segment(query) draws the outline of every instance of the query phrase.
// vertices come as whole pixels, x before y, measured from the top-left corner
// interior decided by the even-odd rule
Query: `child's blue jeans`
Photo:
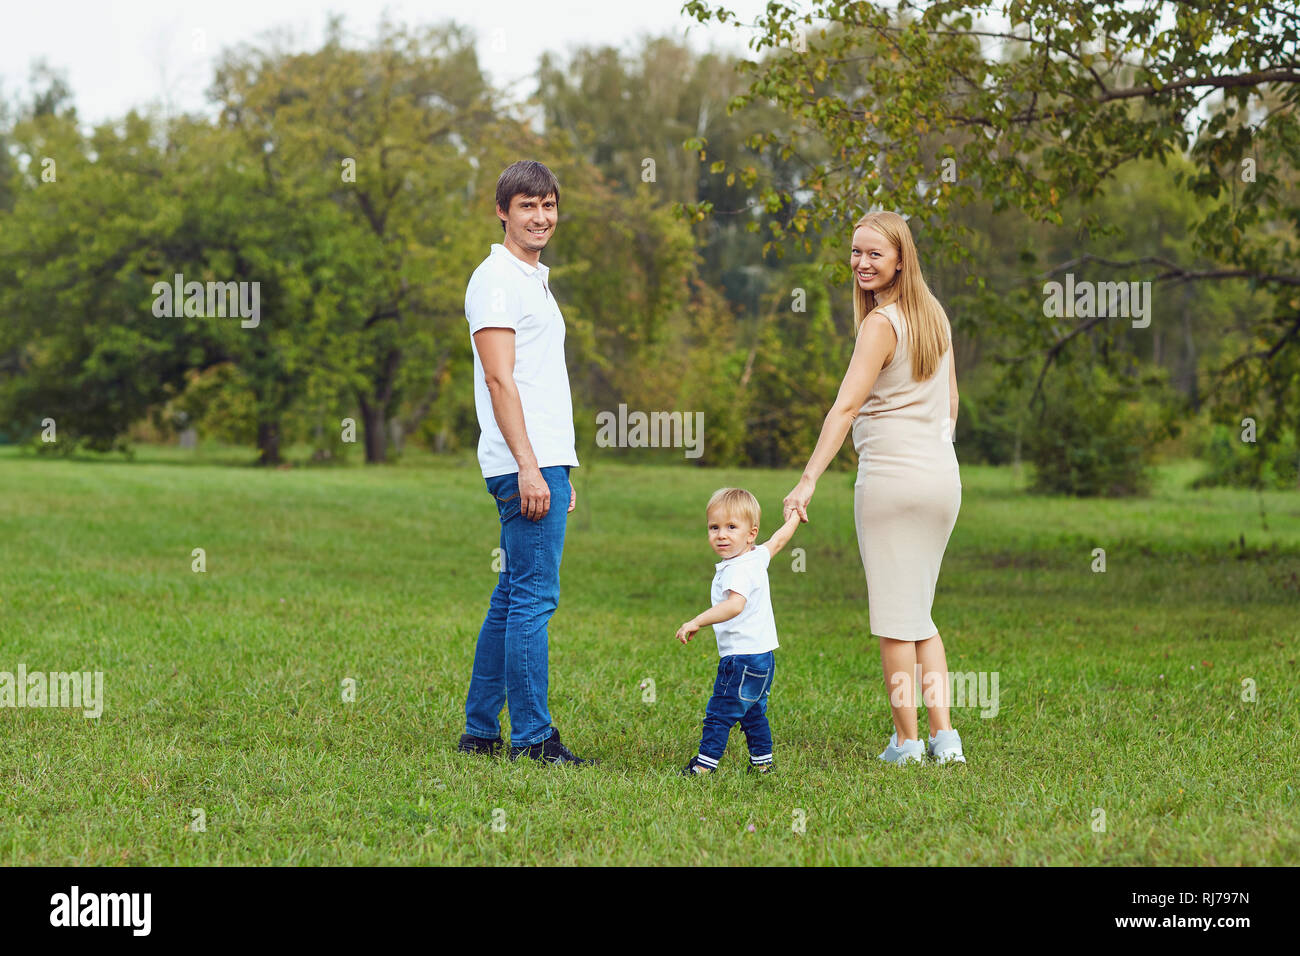
[[[746,738],[752,765],[772,763],[772,739],[766,714],[768,698],[774,674],[774,652],[749,655],[731,655],[721,658],[712,696],[707,704],[699,753],[703,764],[715,766],[724,752],[731,729],[738,721]]]

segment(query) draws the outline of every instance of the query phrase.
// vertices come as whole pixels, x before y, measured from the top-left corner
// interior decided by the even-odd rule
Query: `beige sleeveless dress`
[[[912,378],[907,329],[895,302],[882,309],[899,338],[892,360],[883,368],[852,426],[852,438],[860,463],[854,498],[856,531],[868,589],[869,625],[872,635],[916,642],[930,637],[938,631],[930,616],[940,565],[960,507],[961,485],[953,441],[949,396],[951,348],[944,355],[934,376],[920,383]]]

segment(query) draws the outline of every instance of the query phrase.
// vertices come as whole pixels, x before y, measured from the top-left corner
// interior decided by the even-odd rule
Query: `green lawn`
[[[970,764],[897,768],[876,761],[891,728],[852,524],[852,474],[828,474],[790,547],[805,549],[806,571],[794,572],[788,550],[770,568],[781,646],[770,708],[778,773],[751,778],[737,729],[718,776],[688,781],[677,774],[696,746],[717,659],[710,629],[685,648],[672,639],[678,623],[706,607],[715,558],[705,542],[703,504],[717,486],[740,483],[760,496],[769,534],[796,473],[598,464],[575,471],[580,507],[570,518],[560,607],[551,625],[551,709],[567,743],[604,764],[579,771],[455,754],[475,638],[494,579],[497,516],[473,462],[423,459],[397,467],[266,470],[193,460],[174,449],[142,449],[137,461],[47,461],[0,449],[0,671],[103,671],[105,710],[97,721],[65,708],[0,708],[0,863],[9,864],[605,864],[1281,864],[1300,858],[1298,639],[1300,620],[1300,494],[1185,490],[1195,464],[1166,466],[1152,499],[1092,501],[1027,496],[1011,469],[963,466],[964,503],[943,567],[934,611],[954,670],[998,673],[999,712],[953,711]],[[205,548],[207,573],[192,572],[192,549]],[[1096,547],[1106,549],[1106,573],[1090,570]],[[356,702],[341,699],[344,678],[357,681]],[[654,680],[656,701],[644,703],[640,683]],[[1243,702],[1243,680],[1253,680],[1258,699]],[[199,807],[207,829],[189,828]]]

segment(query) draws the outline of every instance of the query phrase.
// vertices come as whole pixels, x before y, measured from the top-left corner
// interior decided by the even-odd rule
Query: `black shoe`
[[[522,757],[527,757],[536,760],[556,764],[595,765],[599,760],[579,758],[562,744],[558,729],[552,728],[552,733],[547,739],[536,744],[521,747],[511,746],[509,754],[510,761],[515,761]]]
[[[689,777],[707,775],[715,772],[715,768],[711,768],[699,761],[698,755],[694,755],[690,760],[684,769],[682,770],[681,775]]]
[[[492,739],[477,737],[467,733],[461,735],[457,749],[459,753],[478,754],[491,757],[496,755],[503,746],[503,740],[499,737]]]

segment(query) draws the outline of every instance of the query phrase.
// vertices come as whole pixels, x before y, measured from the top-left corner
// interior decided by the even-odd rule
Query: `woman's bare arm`
[[[951,437],[955,441],[957,419],[959,408],[959,399],[955,363],[955,346],[950,345],[949,405],[950,403]]]
[[[825,418],[817,444],[800,480],[783,502],[783,513],[787,518],[792,511],[798,513],[802,521],[807,521],[807,506],[811,499],[818,479],[839,451],[848,432],[871,391],[881,370],[897,345],[897,336],[884,313],[874,312],[866,317],[859,332],[851,359],[835,401]]]
[[[897,345],[897,337],[884,313],[874,312],[864,320],[848,367],[836,398],[824,421],[817,445],[804,471],[804,478],[815,483],[837,454],[848,432],[866,400],[887,358]]]

